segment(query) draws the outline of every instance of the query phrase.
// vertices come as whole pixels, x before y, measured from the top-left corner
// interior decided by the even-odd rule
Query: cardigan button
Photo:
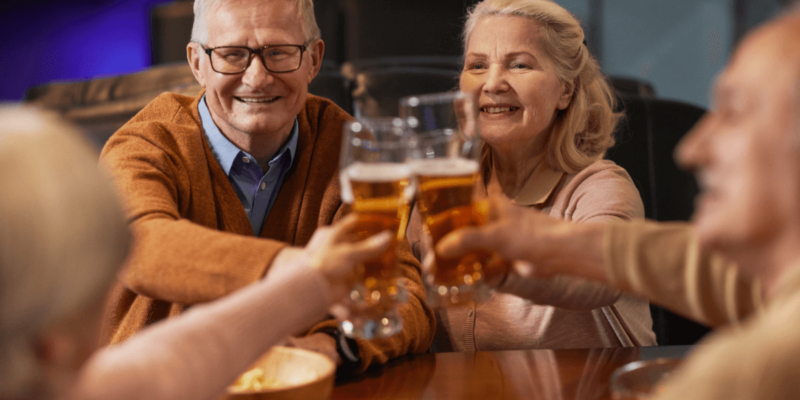
[[[261,190],[265,190],[266,186],[266,184],[267,183],[263,182],[261,184]]]

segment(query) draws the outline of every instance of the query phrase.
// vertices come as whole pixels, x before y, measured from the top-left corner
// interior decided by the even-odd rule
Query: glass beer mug
[[[390,336],[402,329],[403,322],[395,307],[406,300],[406,293],[399,283],[400,272],[395,253],[398,240],[405,240],[405,233],[414,191],[411,180],[411,172],[406,160],[408,147],[405,122],[398,118],[365,118],[360,120],[345,123],[340,161],[340,179],[342,200],[358,218],[355,226],[350,233],[352,240],[361,240],[387,230],[396,233],[389,248],[379,257],[367,261],[356,268],[357,280],[350,294],[351,310],[349,319],[340,323],[341,329],[347,336],[367,339]]]
[[[407,97],[400,100],[400,114],[409,123],[411,170],[417,185],[417,207],[424,224],[424,229],[429,240],[429,252],[447,234],[458,228],[484,225],[486,217],[487,201],[478,201],[477,191],[483,183],[482,171],[480,167],[481,143],[476,120],[477,108],[472,97],[459,91]],[[498,258],[488,251],[474,251],[458,259],[445,259],[436,255],[432,272],[425,277],[428,303],[434,307],[457,305],[484,300],[490,295],[489,289],[485,284],[485,272],[489,263],[498,262]]]

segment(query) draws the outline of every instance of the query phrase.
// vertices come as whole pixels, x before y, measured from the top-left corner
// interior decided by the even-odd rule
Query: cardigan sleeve
[[[149,132],[145,135],[132,132],[134,128],[128,127],[111,137],[100,157],[111,170],[125,201],[134,235],[134,250],[126,268],[120,274],[120,282],[138,294],[169,302],[187,305],[213,300],[255,281],[264,275],[271,261],[287,244],[281,242],[220,231],[180,216],[189,212],[188,203],[206,201],[214,194],[192,189],[193,181],[178,152],[170,148],[169,142],[151,140],[158,135],[167,133]],[[142,129],[163,129],[150,125]],[[192,215],[192,219],[205,217]]]
[[[606,226],[604,236],[604,257],[608,281],[615,286],[668,308],[677,313],[710,326],[717,326],[738,321],[762,308],[762,298],[759,282],[741,274],[733,263],[714,253],[701,250],[690,225],[685,223],[653,223],[638,222],[630,224],[614,223]]]
[[[706,337],[687,358],[681,367],[666,379],[661,391],[652,399],[665,400],[698,399],[721,400],[743,400],[748,399],[771,400],[797,398],[800,391],[800,364],[797,359],[800,349],[800,337],[797,333],[800,326],[797,317],[800,312],[800,298],[795,296],[780,304],[771,303],[764,311],[734,327],[722,327]]]
[[[356,339],[362,363],[355,373],[360,373],[373,364],[384,364],[390,359],[407,354],[419,354],[427,352],[432,342],[436,325],[434,313],[427,305],[425,301],[425,291],[421,277],[421,268],[419,263],[412,253],[411,246],[407,240],[398,241],[397,252],[397,261],[401,270],[400,283],[405,289],[408,295],[407,302],[399,306],[398,310],[403,322],[403,327],[400,332],[390,337],[370,340]],[[327,320],[318,324],[311,329],[311,333],[318,331],[322,328],[337,325],[336,320]],[[341,219],[346,215],[344,206],[336,214],[334,221]]]

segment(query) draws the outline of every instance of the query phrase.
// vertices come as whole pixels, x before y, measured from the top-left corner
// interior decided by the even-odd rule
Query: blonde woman
[[[460,81],[460,90],[475,94],[479,107],[478,123],[485,145],[483,164],[487,189],[498,192],[518,205],[537,209],[553,217],[579,223],[643,218],[643,205],[637,190],[625,170],[603,159],[606,150],[614,144],[613,132],[621,115],[613,113],[614,99],[612,91],[584,43],[584,34],[577,20],[566,10],[550,0],[485,0],[470,10],[464,29],[464,66]],[[434,350],[466,351],[538,348],[575,348],[656,345],[647,302],[625,296],[602,285],[581,280],[564,278],[542,280],[533,285],[521,285],[510,275],[499,287],[498,291],[521,295],[535,303],[509,294],[496,293],[488,301],[468,307],[440,310]],[[420,250],[419,218],[415,214],[408,235]]]
[[[75,130],[51,115],[24,108],[0,108],[0,377],[0,399],[217,399],[234,379],[271,346],[289,334],[321,318],[330,304],[347,293],[350,273],[356,264],[382,251],[388,244],[388,233],[356,244],[340,243],[353,220],[346,219],[334,226],[318,229],[299,259],[291,265],[282,265],[283,274],[253,284],[215,302],[196,306],[184,315],[155,325],[125,343],[93,353],[98,340],[99,319],[105,294],[128,253],[130,237],[118,199],[109,179],[97,168],[97,155]]]

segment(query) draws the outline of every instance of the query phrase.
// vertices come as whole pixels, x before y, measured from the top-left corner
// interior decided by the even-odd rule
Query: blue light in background
[[[36,1],[12,6],[4,5],[0,9],[0,76],[3,80],[0,90],[0,100],[21,100],[27,87],[56,81],[69,81],[129,73],[151,66],[149,14],[153,6],[170,2],[163,0],[103,0],[85,1],[63,0],[59,1]]]

